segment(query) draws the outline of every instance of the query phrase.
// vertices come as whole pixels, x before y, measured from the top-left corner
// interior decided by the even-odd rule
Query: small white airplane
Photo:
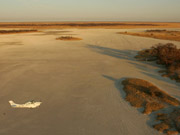
[[[11,106],[11,107],[16,108],[36,108],[40,106],[42,102],[36,102],[32,100],[33,101],[30,101],[24,104],[17,104],[12,101],[9,101],[9,102]]]

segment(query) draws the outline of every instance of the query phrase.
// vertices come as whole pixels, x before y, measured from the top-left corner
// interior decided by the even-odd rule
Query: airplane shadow
[[[61,30],[57,31],[43,31],[39,33],[27,35],[28,36],[52,36],[65,35],[75,35],[77,34],[73,34],[69,33],[73,31],[66,31]]]
[[[12,45],[16,45],[14,46],[19,45],[23,45],[22,42],[0,42],[0,46]]]

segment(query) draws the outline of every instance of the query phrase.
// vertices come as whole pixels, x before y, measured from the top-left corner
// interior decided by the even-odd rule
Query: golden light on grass
[[[133,36],[147,37],[159,39],[169,40],[176,41],[180,41],[180,31],[175,31],[159,30],[146,30],[148,31],[140,32],[118,32],[118,34],[132,35]]]
[[[178,135],[180,133],[177,131],[173,131],[169,130],[171,131],[167,131],[167,135]]]
[[[0,34],[10,34],[21,33],[25,33],[34,32],[38,32],[38,30],[33,29],[31,30],[0,30]]]
[[[165,107],[166,106],[162,103],[158,102],[147,102],[145,106],[144,112],[142,113],[146,114],[150,114],[151,112],[159,110]]]
[[[174,135],[179,133],[180,131],[180,108],[175,108],[172,113],[166,114],[162,113],[158,114],[157,115],[156,119],[161,121],[162,122],[153,126],[156,130],[163,132],[167,132],[168,135]]]
[[[159,131],[162,132],[165,130],[169,129],[170,128],[168,124],[164,123],[162,123],[155,125],[154,128]]]
[[[144,80],[135,78],[130,78],[125,80],[121,83],[124,85],[124,89],[127,95],[126,98],[127,102],[128,100],[132,106],[134,106],[138,108],[143,107],[145,108],[144,113],[148,114],[152,112],[163,108],[166,106],[171,105],[176,106],[180,105],[180,102],[176,99],[172,97],[154,85]]]
[[[68,41],[72,41],[83,40],[81,38],[70,36],[62,36],[57,38],[55,39],[57,40],[61,40]]]
[[[124,88],[123,88],[126,94],[126,98],[125,99],[133,106],[139,108],[144,108],[143,114],[150,114],[153,112],[158,111],[164,108],[170,108],[168,107],[175,108],[173,112],[168,114],[162,113],[158,113],[156,119],[156,120],[161,121],[160,123],[153,126],[155,129],[161,132],[168,133],[169,135],[178,133],[180,130],[180,109],[176,106],[179,106],[180,105],[180,101],[179,101],[157,87],[149,82],[141,79],[133,78],[129,78],[122,81],[122,83],[124,86]]]
[[[138,28],[180,28],[180,23],[161,23],[143,22],[145,23],[141,22],[68,22],[70,23],[66,22],[46,22],[27,22],[17,23],[19,22],[3,23],[4,22],[0,23],[0,27],[3,28],[29,28],[38,29],[42,29],[47,28],[45,29],[60,28],[111,28],[115,29],[119,28],[121,29]]]
[[[180,49],[177,48],[174,44],[170,43],[166,44],[159,44],[150,48],[151,49],[146,49],[138,52],[138,54],[135,58],[139,59],[137,60],[148,61],[155,61],[159,64],[161,64],[165,66],[166,68],[166,70],[162,71],[158,71],[161,73],[165,73],[161,76],[166,77],[168,77],[172,79],[173,80],[177,80],[175,81],[180,82]]]

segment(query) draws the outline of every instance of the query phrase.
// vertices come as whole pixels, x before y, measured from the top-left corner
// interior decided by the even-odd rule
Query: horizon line
[[[96,20],[92,21],[91,20],[83,21],[76,21],[78,20],[72,21],[50,21],[52,20],[46,21],[38,21],[32,20],[34,21],[0,21],[0,23],[62,23],[77,22],[81,22],[79,23],[84,22],[116,22],[121,23],[119,22],[134,23],[180,23],[180,21],[94,21]]]

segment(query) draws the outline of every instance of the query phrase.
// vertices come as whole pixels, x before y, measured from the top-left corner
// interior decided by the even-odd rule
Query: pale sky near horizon
[[[11,21],[151,21],[172,22],[180,22],[180,0],[0,0],[0,22]]]

